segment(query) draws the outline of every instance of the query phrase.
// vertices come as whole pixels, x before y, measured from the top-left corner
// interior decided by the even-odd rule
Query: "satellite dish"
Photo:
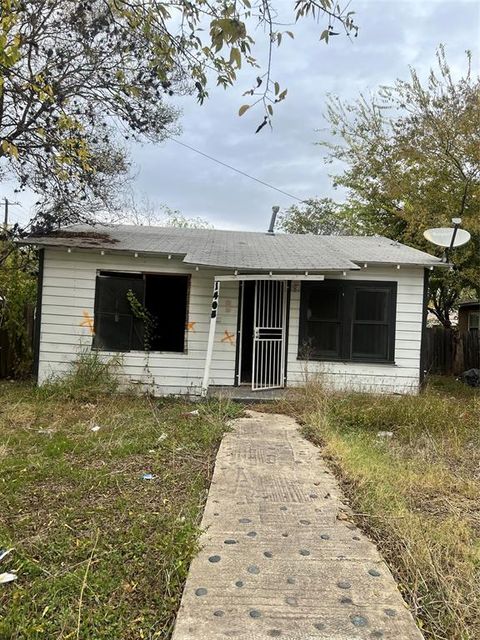
[[[423,235],[430,242],[440,247],[451,248],[462,246],[469,242],[471,235],[468,231],[456,228],[433,228],[425,231]]]

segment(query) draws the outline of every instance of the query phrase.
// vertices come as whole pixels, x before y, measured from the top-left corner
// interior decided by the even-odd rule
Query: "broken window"
[[[160,275],[156,274],[107,272],[102,271],[97,275],[96,284],[95,316],[93,348],[111,351],[131,351],[135,350],[181,352],[185,352],[185,335],[189,281],[189,275]]]
[[[354,281],[327,280],[323,282],[302,282],[300,317],[299,359],[308,359],[377,362],[394,362],[394,352],[396,303],[396,283],[392,282]]]

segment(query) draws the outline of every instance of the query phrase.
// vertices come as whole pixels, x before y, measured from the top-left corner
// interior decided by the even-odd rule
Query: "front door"
[[[287,288],[287,282],[278,280],[256,280],[254,292],[253,327],[252,383],[252,390],[271,389],[283,387],[285,374],[285,344],[286,322]]]

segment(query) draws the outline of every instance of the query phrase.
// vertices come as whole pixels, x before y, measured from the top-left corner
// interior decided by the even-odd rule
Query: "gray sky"
[[[478,69],[480,48],[480,1],[474,0],[351,0],[350,9],[356,12],[356,23],[360,26],[359,37],[351,41],[342,35],[331,39],[328,45],[318,41],[322,27],[307,18],[289,28],[295,32],[295,40],[285,39],[275,53],[273,75],[288,92],[288,98],[276,107],[272,131],[267,128],[255,136],[254,132],[263,115],[260,107],[238,118],[238,107],[248,101],[241,94],[251,87],[256,74],[251,68],[242,70],[238,84],[228,90],[212,88],[207,102],[200,107],[192,96],[179,99],[175,102],[183,111],[180,121],[183,132],[178,139],[300,198],[329,196],[342,201],[342,194],[331,187],[332,166],[323,163],[324,150],[313,143],[324,135],[317,131],[327,127],[323,115],[327,93],[334,93],[346,100],[353,99],[361,92],[374,91],[380,84],[390,84],[397,78],[408,78],[408,65],[414,66],[423,78],[435,61],[435,51],[440,42],[445,44],[449,63],[454,73],[465,68],[465,49],[471,49]],[[139,201],[146,197],[154,206],[164,204],[189,216],[205,217],[217,228],[262,230],[268,226],[272,204],[289,207],[294,201],[212,162],[168,140],[161,145],[137,145],[131,149],[135,174],[134,188]],[[13,197],[24,202],[23,212],[19,207],[12,210],[13,218],[24,219],[31,199],[25,195]],[[285,10],[293,6],[293,0],[275,0],[282,17],[289,15]],[[264,49],[258,47],[256,54],[261,60]],[[3,195],[13,195],[6,184],[7,190]]]

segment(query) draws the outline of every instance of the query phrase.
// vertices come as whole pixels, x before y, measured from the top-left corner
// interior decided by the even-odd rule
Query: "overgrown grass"
[[[438,379],[432,381],[421,396],[390,397],[361,394],[328,394],[317,385],[310,385],[271,409],[292,414],[302,421],[305,434],[320,447],[333,466],[350,500],[361,526],[374,538],[396,577],[403,593],[426,636],[438,640],[473,640],[480,637],[480,400],[477,392],[457,382]],[[378,435],[390,431],[392,435]]]
[[[42,386],[36,389],[36,398],[41,399],[67,399],[84,400],[114,393],[119,387],[117,371],[121,363],[121,357],[106,359],[96,351],[84,351],[79,353],[76,359],[70,363],[68,372],[64,375],[54,376],[42,384]]]
[[[18,581],[0,586],[0,639],[109,639],[169,638],[189,563],[196,549],[199,525],[217,448],[229,418],[239,413],[235,405],[213,401],[193,406],[185,401],[113,394],[114,378],[100,364],[85,361],[63,382],[53,382],[41,389],[19,383],[0,383],[0,547],[14,549],[0,564],[0,572],[16,570]],[[145,473],[154,475],[153,479],[142,479]],[[187,415],[198,408],[199,416]]]

